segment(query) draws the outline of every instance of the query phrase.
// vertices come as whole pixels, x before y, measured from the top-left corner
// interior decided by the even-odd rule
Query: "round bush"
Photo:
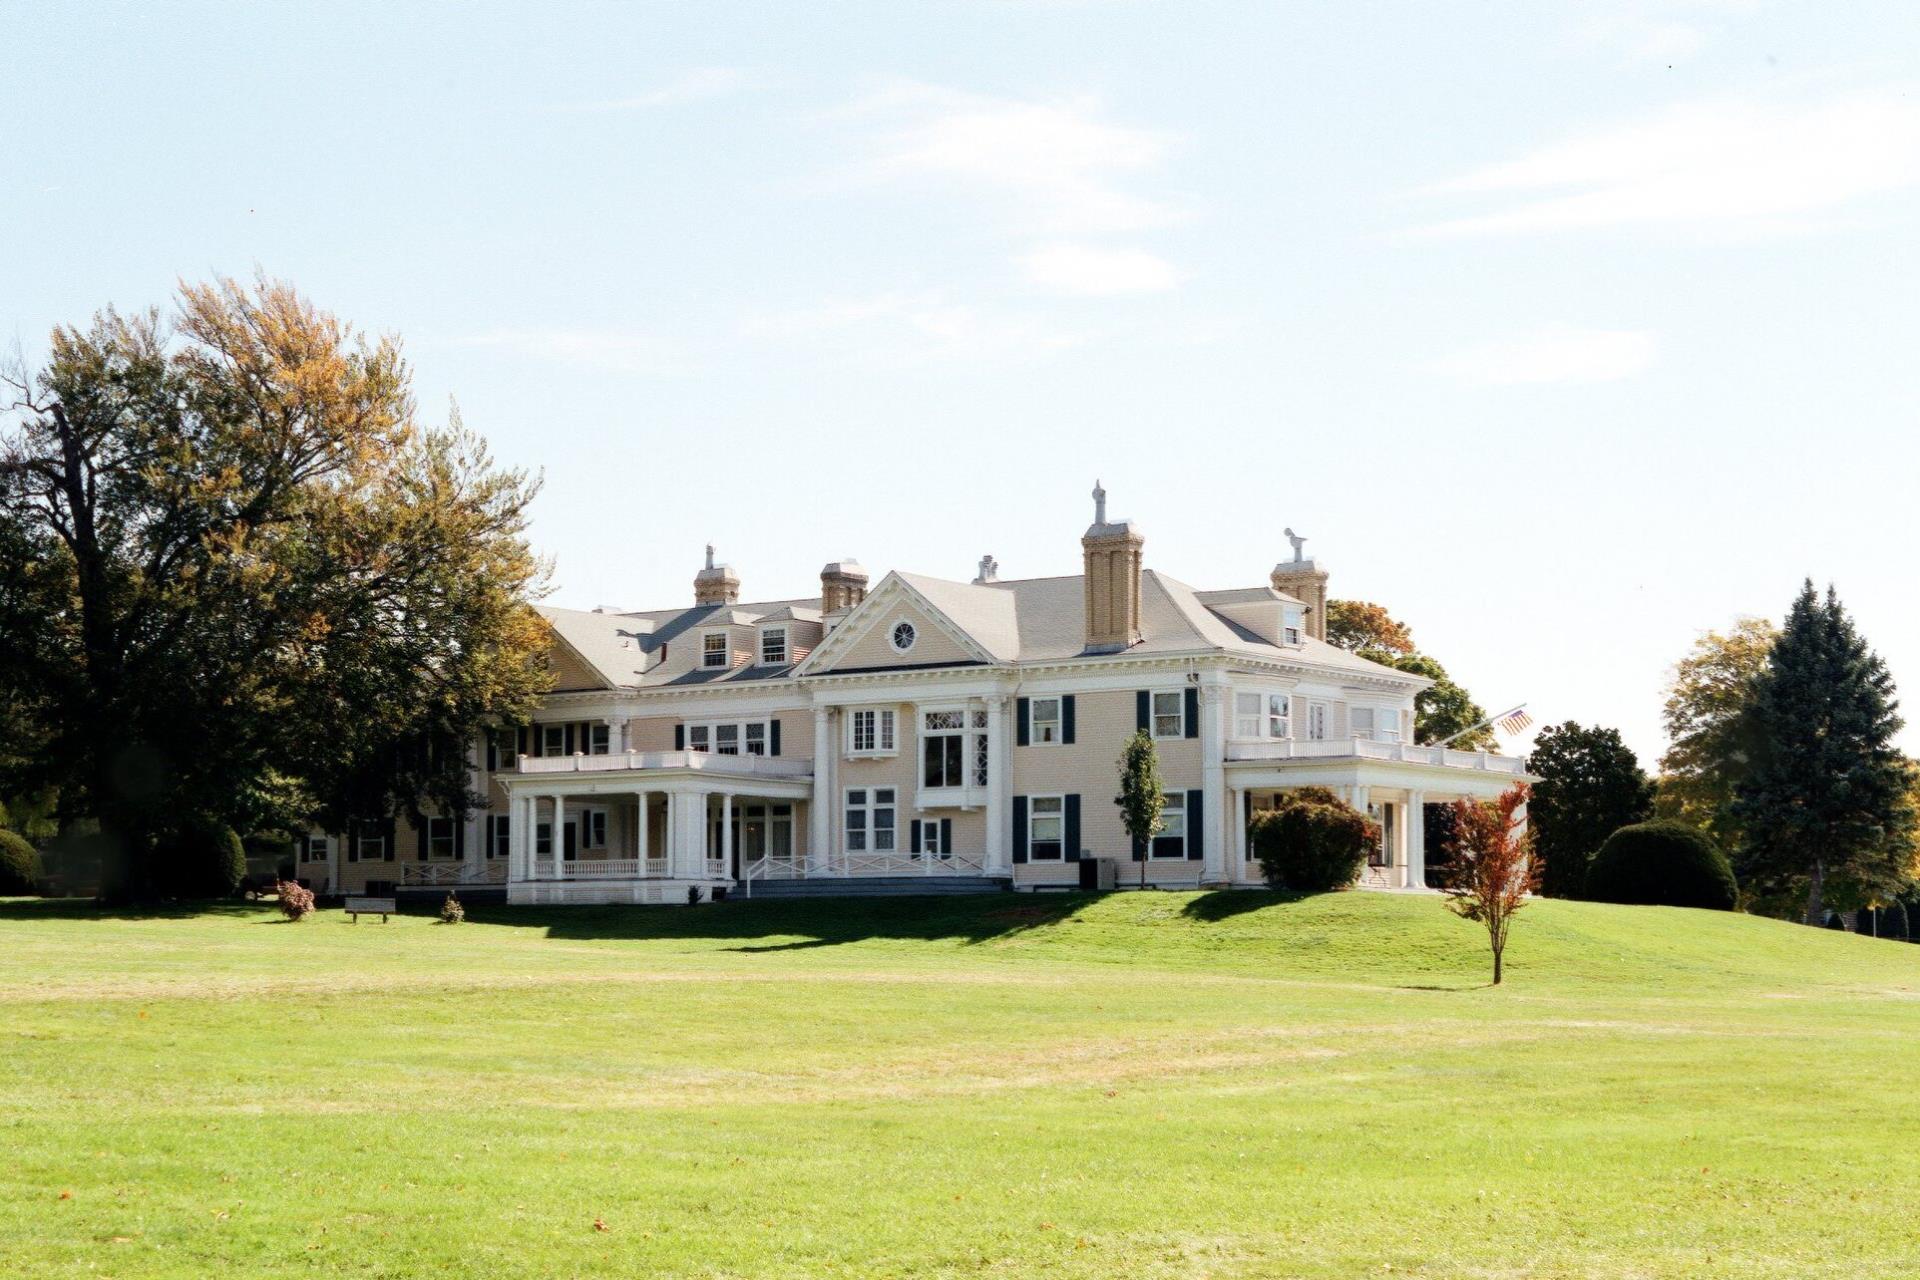
[[[204,819],[189,822],[160,841],[155,853],[155,882],[167,896],[185,899],[212,899],[233,897],[248,874],[243,841],[231,827]]]
[[[0,894],[14,895],[34,893],[42,877],[42,865],[39,853],[25,838],[12,831],[0,830]]]
[[[1352,886],[1378,837],[1377,827],[1325,788],[1304,788],[1280,794],[1278,808],[1255,819],[1251,832],[1254,851],[1270,886],[1300,892],[1323,892]]]
[[[1611,834],[1587,868],[1586,897],[1596,901],[1628,904],[1677,906],[1731,911],[1737,900],[1737,883],[1725,855],[1708,837],[1693,828],[1669,820],[1625,826]]]

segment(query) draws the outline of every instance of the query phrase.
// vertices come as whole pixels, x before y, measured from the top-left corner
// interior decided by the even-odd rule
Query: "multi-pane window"
[[[1176,738],[1184,736],[1185,728],[1184,703],[1185,699],[1182,690],[1156,692],[1152,694],[1152,731],[1155,738]]]
[[[541,727],[543,755],[556,756],[565,754],[565,726],[560,724],[550,724]]]
[[[726,723],[713,726],[714,734],[713,742],[715,754],[728,755],[740,755],[740,728],[738,724]]]
[[[1401,740],[1401,714],[1398,709],[1353,707],[1350,712],[1351,725],[1354,738],[1385,742],[1397,742]]]
[[[770,721],[714,722],[685,725],[685,746],[687,751],[731,755],[767,755],[771,733]]]
[[[490,829],[487,855],[491,858],[506,859],[510,852],[510,818],[506,815],[490,815],[489,820]]]
[[[1307,708],[1307,737],[1311,740],[1325,740],[1328,736],[1329,709],[1328,704],[1321,702],[1310,702]]]
[[[537,857],[551,857],[553,850],[553,828],[551,822],[542,821],[537,823],[535,829],[535,853]]]
[[[600,809],[582,810],[577,821],[577,835],[580,849],[605,849],[607,842],[607,811]]]
[[[989,755],[988,738],[986,732],[986,713],[982,710],[971,713],[971,724],[974,731],[971,738],[974,776],[974,785],[985,787],[989,782]]]
[[[587,753],[595,755],[609,755],[611,740],[611,726],[603,723],[588,725],[587,730]]]
[[[767,722],[762,721],[746,722],[742,727],[744,753],[750,755],[767,755],[767,737],[768,733]]]
[[[893,709],[855,709],[848,715],[849,753],[854,754],[888,754],[895,751],[895,736],[896,718]]]
[[[928,788],[959,788],[969,784],[985,786],[987,779],[987,754],[986,715],[984,711],[946,710],[923,712],[922,731],[922,786]]]
[[[712,748],[712,740],[711,725],[688,725],[686,731],[686,746],[690,752],[710,752]]]
[[[357,856],[360,861],[383,861],[386,856],[387,841],[384,834],[368,834],[357,837],[356,846]]]
[[[894,788],[851,788],[846,792],[845,831],[846,848],[851,852],[893,852],[896,847],[896,793]]]
[[[1035,796],[1030,798],[1028,818],[1028,838],[1029,858],[1035,860],[1059,860],[1063,857],[1064,843],[1064,796]]]
[[[702,636],[702,668],[725,668],[731,665],[730,643],[726,632],[711,632]]]
[[[1035,744],[1060,743],[1062,730],[1062,700],[1058,697],[1035,697],[1029,703],[1030,725],[1030,741]]]
[[[1241,739],[1256,739],[1261,738],[1284,739],[1290,737],[1290,697],[1283,693],[1239,692],[1235,694],[1235,716],[1234,737]]]
[[[518,735],[514,729],[495,730],[493,738],[495,763],[498,770],[511,770],[517,767]]]
[[[431,817],[427,819],[426,840],[427,857],[432,860],[453,859],[456,855],[455,823],[451,817]]]
[[[324,862],[328,860],[328,837],[324,835],[310,835],[305,838],[304,860],[311,862]]]
[[[1296,606],[1288,606],[1284,608],[1283,622],[1285,643],[1291,646],[1301,645],[1304,628],[1304,611]]]
[[[760,662],[765,665],[784,665],[788,660],[788,632],[786,626],[764,628],[760,634]]]
[[[1186,831],[1185,794],[1177,791],[1168,791],[1164,797],[1162,813],[1163,830],[1151,840],[1151,853],[1154,858],[1181,859],[1186,858]]]
[[[940,821],[926,821],[921,824],[920,851],[924,855],[943,858],[950,855],[951,850],[942,847],[942,825]]]

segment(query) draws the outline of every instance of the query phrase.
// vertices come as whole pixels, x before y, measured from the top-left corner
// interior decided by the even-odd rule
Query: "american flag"
[[[1527,714],[1523,704],[1496,718],[1495,723],[1501,731],[1509,735],[1516,735],[1524,731],[1533,724],[1531,717]]]

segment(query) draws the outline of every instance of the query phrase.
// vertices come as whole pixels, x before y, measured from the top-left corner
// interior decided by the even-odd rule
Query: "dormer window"
[[[760,664],[772,666],[784,665],[789,661],[788,630],[784,625],[763,628],[760,634]]]
[[[1285,643],[1290,646],[1299,646],[1302,642],[1302,636],[1304,632],[1304,611],[1300,606],[1287,605],[1283,611],[1283,623]]]
[[[723,631],[705,633],[702,638],[702,667],[706,669],[723,669],[731,666],[731,656],[728,635]]]

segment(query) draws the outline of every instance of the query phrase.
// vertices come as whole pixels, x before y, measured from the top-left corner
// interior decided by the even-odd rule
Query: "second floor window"
[[[731,657],[728,636],[723,632],[705,634],[702,638],[702,666],[709,669],[730,667]]]
[[[1180,738],[1185,734],[1184,695],[1180,690],[1153,692],[1152,699],[1152,733],[1155,738]]]
[[[606,724],[594,724],[587,727],[588,754],[599,755],[609,754],[611,737],[611,727]]]
[[[1328,704],[1321,702],[1311,702],[1307,708],[1307,738],[1316,741],[1325,740],[1328,736]]]
[[[987,743],[984,711],[925,711],[922,724],[922,766],[921,785],[926,788],[958,788],[970,784],[980,786],[987,783]]]
[[[1235,694],[1235,713],[1234,736],[1240,739],[1285,739],[1291,736],[1290,697],[1283,693],[1240,692]]]
[[[850,711],[848,718],[849,753],[857,755],[874,754],[892,754],[895,750],[895,712],[890,709],[869,708]]]
[[[1032,698],[1030,706],[1031,724],[1031,741],[1035,744],[1048,744],[1060,742],[1062,720],[1061,701],[1060,697]]]
[[[767,755],[770,736],[770,722],[765,720],[690,724],[685,727],[686,750],[724,755]]]
[[[1353,737],[1388,743],[1400,741],[1400,712],[1396,709],[1354,707],[1351,711]]]
[[[543,754],[549,756],[556,756],[565,754],[566,731],[564,725],[556,724],[541,726]]]

